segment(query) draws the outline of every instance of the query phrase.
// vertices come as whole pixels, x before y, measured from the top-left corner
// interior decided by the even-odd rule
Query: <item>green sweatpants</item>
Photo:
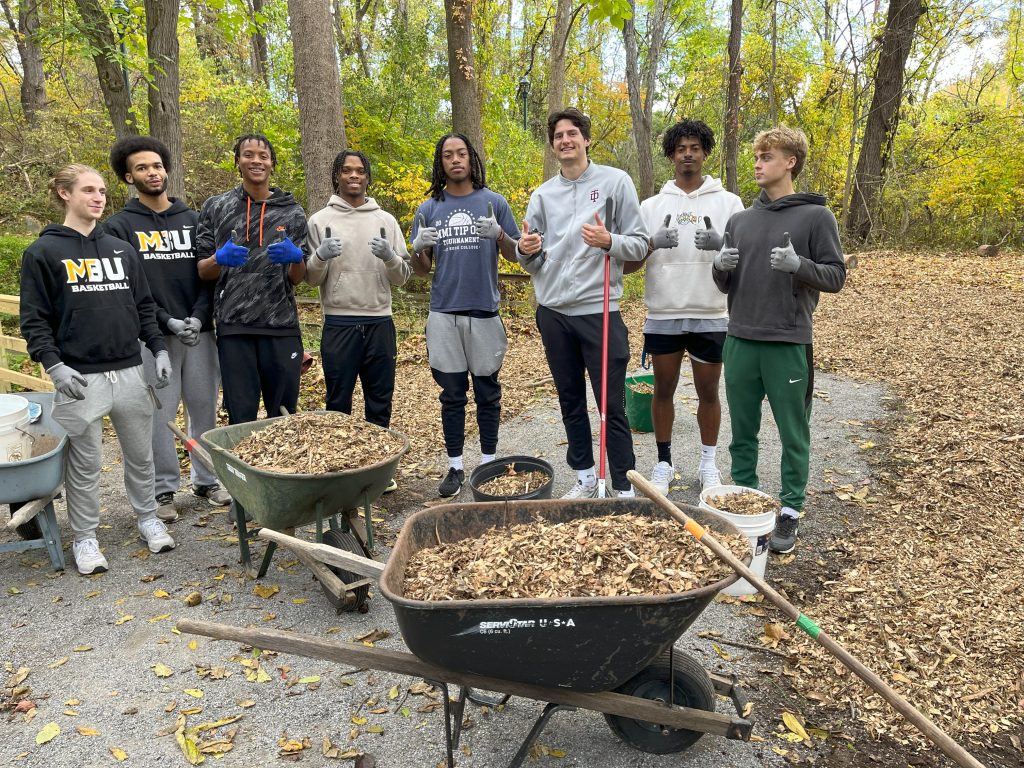
[[[767,397],[778,430],[782,448],[781,467],[781,501],[783,505],[800,511],[804,503],[809,470],[811,400],[813,392],[813,357],[811,345],[780,342],[755,341],[730,336],[726,338],[723,354],[726,396],[730,414],[732,437],[730,445],[732,478],[736,484],[758,489],[757,463],[763,399]]]

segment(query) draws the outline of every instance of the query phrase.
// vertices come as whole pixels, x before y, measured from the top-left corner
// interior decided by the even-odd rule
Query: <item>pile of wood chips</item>
[[[483,493],[497,497],[509,497],[523,495],[542,486],[552,480],[549,474],[539,470],[535,470],[524,472],[516,472],[513,464],[509,464],[505,473],[481,483],[477,488]]]
[[[712,496],[707,497],[706,502],[715,509],[720,511],[738,515],[757,515],[769,512],[778,512],[781,507],[780,503],[774,499],[752,491],[746,491],[741,493],[731,493]]]
[[[483,536],[419,550],[407,562],[403,590],[407,598],[431,601],[471,599],[566,598],[672,594],[702,587],[729,576],[733,570],[695,540],[677,522],[628,514],[588,518],[562,523],[536,522],[492,529]],[[741,559],[751,554],[747,537],[731,534],[716,534],[716,538]]]
[[[654,395],[654,385],[649,382],[634,382],[627,385],[631,391],[637,394],[650,395]]]
[[[252,433],[237,444],[231,452],[248,465],[264,470],[286,474],[319,474],[367,467],[393,457],[401,451],[403,442],[382,428],[343,413],[329,412],[325,413],[298,413],[279,419],[266,427]]]

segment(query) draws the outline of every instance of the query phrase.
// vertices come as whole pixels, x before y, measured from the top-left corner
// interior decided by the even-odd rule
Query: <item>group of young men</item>
[[[163,520],[174,520],[181,475],[172,434],[162,427],[183,400],[192,437],[214,426],[219,388],[231,424],[256,419],[261,401],[268,415],[296,408],[303,348],[293,286],[305,281],[319,288],[324,315],[321,357],[327,388],[327,408],[350,413],[356,379],[361,380],[367,422],[390,425],[397,351],[390,292],[411,276],[433,273],[426,337],[429,365],[440,390],[442,427],[449,466],[437,492],[455,497],[464,483],[465,420],[470,384],[476,405],[482,463],[496,458],[502,393],[498,375],[509,343],[499,313],[498,258],[516,259],[531,276],[538,304],[536,320],[558,396],[568,444],[566,460],[578,477],[566,498],[593,498],[598,486],[585,377],[598,400],[606,385],[607,460],[614,494],[634,495],[626,474],[636,463],[623,402],[630,341],[618,308],[624,275],[646,264],[644,350],[655,366],[653,417],[658,455],[651,482],[667,494],[675,472],[671,451],[675,393],[684,354],[689,355],[699,402],[697,417],[702,447],[697,472],[703,487],[721,483],[715,457],[721,414],[718,393],[723,361],[732,426],[732,476],[738,484],[755,487],[761,403],[767,395],[782,439],[782,514],[771,546],[779,552],[793,549],[807,478],[813,366],[810,319],[820,291],[839,291],[846,273],[835,220],[820,195],[794,194],[793,181],[807,158],[807,142],[801,132],[777,127],[755,139],[755,178],[762,191],[750,210],[702,170],[715,141],[705,123],[685,119],[667,131],[662,145],[676,172],[660,193],[641,204],[628,174],[590,161],[591,122],[577,109],[551,114],[546,131],[561,172],[535,189],[520,225],[503,197],[487,187],[483,163],[467,136],[449,132],[436,143],[429,196],[413,217],[411,256],[399,223],[367,194],[372,177],[370,160],[358,150],[339,152],[332,169],[333,197],[308,219],[293,196],[269,184],[277,159],[271,142],[260,133],[241,136],[233,149],[241,185],[206,201],[198,215],[166,193],[170,159],[166,146],[148,136],[123,139],[110,152],[117,178],[134,186],[139,196],[100,226],[106,190],[96,170],[69,165],[51,183],[51,193],[65,211],[65,224],[49,226],[25,253],[22,271],[22,329],[33,358],[41,362],[55,383],[54,415],[69,432],[68,510],[75,536],[73,553],[82,574],[108,568],[97,542],[100,424],[109,414],[123,447],[127,493],[151,552],[174,548]],[[218,505],[231,499],[205,467],[192,463],[192,490]],[[606,364],[602,364],[605,258],[611,269]]]

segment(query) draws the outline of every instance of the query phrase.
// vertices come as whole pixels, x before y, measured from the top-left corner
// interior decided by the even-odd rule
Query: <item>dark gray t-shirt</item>
[[[434,271],[431,290],[430,311],[452,313],[477,311],[484,312],[497,312],[499,297],[497,280],[498,249],[495,242],[477,237],[473,222],[478,217],[487,215],[488,201],[493,205],[495,217],[507,236],[518,240],[520,232],[507,202],[503,196],[485,187],[464,196],[455,196],[446,192],[442,200],[428,199],[418,208],[412,231],[412,238],[417,237],[419,215],[424,217],[427,226],[438,228],[438,243],[433,247]]]

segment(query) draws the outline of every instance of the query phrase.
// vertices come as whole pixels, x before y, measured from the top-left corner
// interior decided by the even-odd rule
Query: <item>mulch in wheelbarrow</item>
[[[269,471],[287,474],[318,474],[343,471],[373,465],[396,455],[404,449],[404,443],[385,429],[346,414],[335,412],[316,412],[295,414],[275,420],[266,427],[252,433],[232,448],[231,452],[248,465]]]
[[[603,516],[555,524],[544,520],[492,529],[479,536],[419,550],[410,557],[405,570],[404,596],[425,601],[446,600],[603,597],[679,593],[711,584],[732,574],[732,569],[695,541],[677,522],[630,514]],[[715,536],[741,560],[750,553],[750,544],[745,536],[722,533]]]

